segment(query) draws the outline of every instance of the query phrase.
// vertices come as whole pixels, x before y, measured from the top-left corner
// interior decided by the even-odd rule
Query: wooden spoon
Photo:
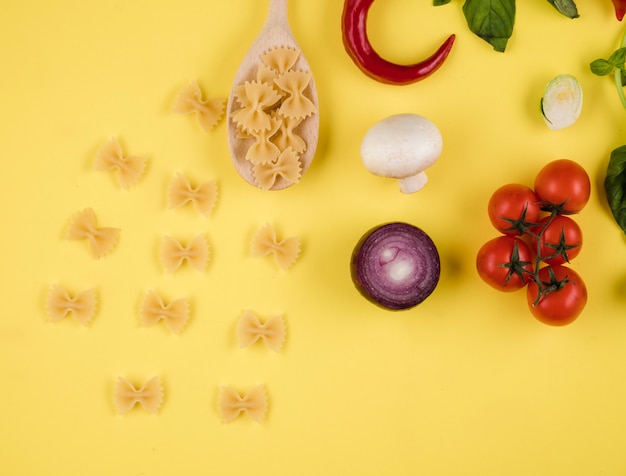
[[[232,120],[232,115],[240,106],[234,98],[235,86],[242,85],[246,81],[255,80],[261,54],[270,49],[282,46],[296,48],[301,52],[293,69],[311,72],[310,66],[301,51],[289,27],[287,12],[287,0],[270,0],[268,15],[263,28],[251,46],[241,64],[235,77],[228,101],[227,110],[227,130],[228,144],[231,158],[238,173],[250,184],[259,187],[255,180],[253,175],[251,162],[245,158],[249,146],[253,143],[253,139],[239,139],[236,123]],[[300,159],[303,175],[309,167],[314,157],[317,145],[319,133],[319,114],[315,113],[303,120],[301,124],[293,131],[305,141],[307,149],[300,155]],[[303,92],[313,103],[319,112],[319,107],[315,84],[312,76],[309,84]],[[294,184],[279,175],[270,190],[279,190]]]

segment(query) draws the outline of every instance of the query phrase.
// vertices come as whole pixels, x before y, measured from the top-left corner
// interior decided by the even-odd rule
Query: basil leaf
[[[610,158],[604,183],[605,190],[609,206],[615,220],[622,230],[626,233],[626,145],[617,148],[611,152]]]
[[[608,60],[609,63],[617,67],[622,68],[624,67],[624,63],[626,60],[626,47],[623,47],[618,49],[612,53]]]
[[[591,70],[593,74],[600,76],[604,76],[609,74],[614,71],[614,66],[608,61],[604,59],[598,59],[593,61],[590,65]]]
[[[451,0],[433,0],[433,5],[436,6],[444,5],[450,3]]]
[[[464,14],[469,28],[472,32],[489,43],[497,51],[504,52],[508,41],[512,35],[515,18],[515,0],[466,0],[462,8]]]
[[[571,19],[578,18],[579,14],[576,5],[573,0],[547,0],[552,5],[562,14],[566,16]]]

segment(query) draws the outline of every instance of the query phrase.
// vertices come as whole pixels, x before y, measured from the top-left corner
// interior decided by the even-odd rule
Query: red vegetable
[[[478,252],[476,260],[476,268],[481,279],[495,289],[505,292],[511,292],[523,288],[533,277],[533,256],[530,248],[522,239],[512,236],[499,236],[485,243]]]
[[[351,276],[356,287],[363,296],[381,307],[392,310],[399,310],[411,308],[425,300],[436,288],[440,275],[440,261],[437,249],[431,238],[422,230],[410,224],[399,222],[393,222],[372,228],[364,234],[355,247],[351,259]]]
[[[522,235],[539,221],[541,211],[539,200],[533,190],[522,184],[511,183],[499,187],[492,195],[488,203],[488,215],[491,222],[496,229],[502,233],[508,235]]]
[[[626,13],[626,0],[612,0],[614,6],[616,17],[621,22],[623,18]]]
[[[538,226],[533,228],[533,233],[541,236],[533,236],[531,241],[536,250],[538,243],[540,256],[542,261],[548,264],[564,264],[569,262],[577,256],[581,249],[583,240],[582,231],[580,227],[573,219],[563,215],[555,215],[542,218]]]
[[[450,35],[434,54],[421,62],[409,65],[400,65],[383,59],[373,48],[367,36],[367,18],[369,9],[374,0],[345,0],[342,18],[342,29],[344,46],[347,52],[356,65],[368,76],[382,83],[401,85],[413,83],[425,78],[436,71],[443,63],[447,57],[454,43],[455,35]]]
[[[584,168],[576,162],[568,159],[559,159],[548,163],[537,174],[534,184],[534,190],[544,209],[548,211],[554,211],[560,214],[572,214],[580,212],[588,202],[590,198],[590,179]]]
[[[587,289],[581,277],[573,270],[564,266],[556,265],[542,268],[538,272],[539,284],[534,281],[529,282],[527,289],[527,300],[529,308],[534,317],[546,324],[554,326],[563,326],[571,323],[580,315],[587,302]]]

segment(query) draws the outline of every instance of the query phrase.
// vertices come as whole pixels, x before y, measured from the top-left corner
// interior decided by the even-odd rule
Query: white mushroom
[[[442,151],[442,136],[435,124],[425,117],[410,113],[404,113],[390,116],[378,122],[368,130],[361,144],[361,158],[366,168],[373,174],[380,176],[398,179],[401,192],[412,193],[424,187],[428,180],[425,171],[429,167],[438,159]]]

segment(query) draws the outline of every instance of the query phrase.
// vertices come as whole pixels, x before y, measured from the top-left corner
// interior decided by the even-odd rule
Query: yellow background
[[[266,0],[2,1],[0,21],[0,113],[2,268],[0,327],[0,472],[9,476],[88,475],[405,475],[614,476],[626,474],[626,242],[607,208],[602,186],[610,150],[626,142],[625,117],[611,79],[592,76],[588,63],[614,51],[624,26],[615,19],[610,1],[578,0],[580,19],[569,20],[544,1],[519,1],[514,35],[503,55],[469,32],[458,0],[435,9],[429,1],[379,0],[370,11],[370,37],[383,56],[402,63],[425,58],[452,32],[458,38],[444,66],[426,81],[400,87],[380,84],[364,76],[346,56],[340,36],[340,0],[290,1],[291,27],[314,73],[320,101],[320,142],[314,163],[298,185],[279,192],[262,192],[238,177],[228,157],[225,122],[207,134],[193,118],[172,113],[173,98],[188,81],[196,79],[208,97],[226,97],[239,63],[265,20]],[[527,309],[524,293],[500,294],[480,281],[473,264],[480,245],[496,235],[485,214],[489,195],[499,186],[513,181],[530,185],[541,166],[561,156],[576,160],[590,172],[593,188],[589,205],[576,217],[585,235],[584,249],[572,265],[588,283],[589,303],[577,321],[566,328],[551,328],[536,321]],[[393,220],[408,221],[426,230],[437,244],[442,260],[441,280],[433,295],[413,310],[395,313],[377,308],[357,294],[350,279],[349,260],[354,244],[369,227]],[[360,163],[359,146],[366,129],[385,116],[403,112],[421,113],[440,126],[445,147],[425,189],[413,195],[401,195],[395,182],[370,175]],[[577,76],[584,90],[583,112],[575,126],[559,131],[548,130],[538,110],[544,84],[562,72]],[[76,292],[94,286],[101,304],[91,325],[85,329],[70,318],[51,324],[45,310],[45,297],[54,282]],[[185,266],[171,276],[164,272],[158,257],[159,242],[166,233],[185,240],[205,232],[213,255],[205,274]],[[99,225],[120,227],[121,241],[108,257],[95,261],[84,243],[64,239],[70,217],[87,206],[95,209]],[[91,169],[96,150],[115,135],[127,153],[150,159],[145,175],[131,190],[121,191],[113,175]],[[277,355],[260,344],[240,350],[235,337],[236,321],[245,308],[265,318],[284,313],[288,331],[285,347]],[[263,383],[271,401],[267,419],[260,425],[243,416],[228,425],[221,422],[216,408],[219,387],[228,384],[243,392]],[[138,307],[150,288],[170,298],[188,297],[192,319],[179,337],[162,326],[140,327]],[[165,198],[170,179],[179,171],[195,182],[217,179],[220,197],[212,216],[204,218],[191,207],[170,211]],[[166,390],[158,416],[139,408],[118,416],[112,402],[113,383],[120,374],[139,384],[158,374]],[[281,273],[270,258],[253,258],[248,251],[253,234],[266,221],[274,224],[280,237],[297,236],[302,239],[302,255],[290,271]]]

